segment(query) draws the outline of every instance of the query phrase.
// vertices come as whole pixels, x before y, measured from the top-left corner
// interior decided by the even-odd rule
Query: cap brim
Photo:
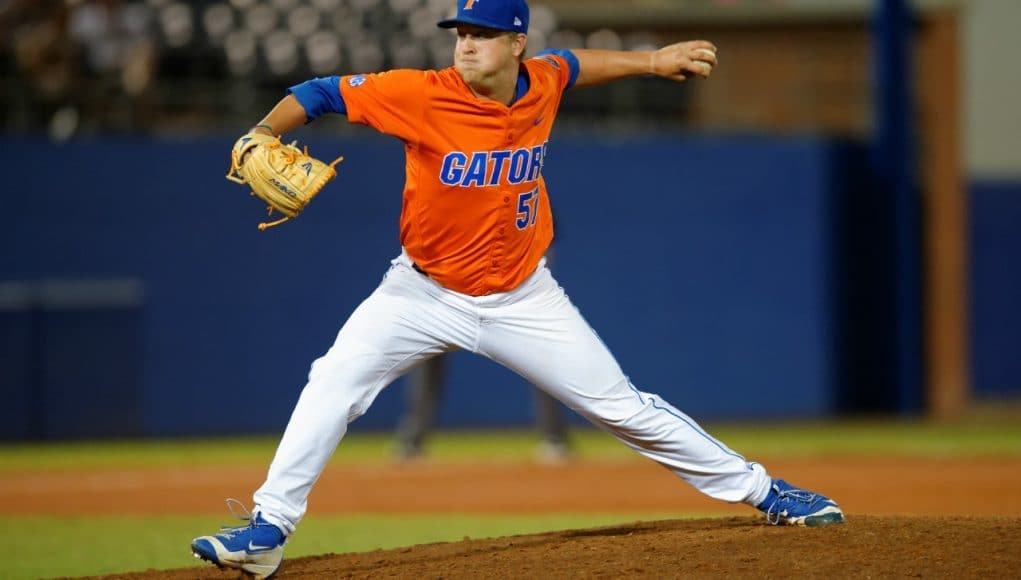
[[[447,29],[454,28],[460,24],[464,24],[473,25],[496,30],[515,32],[518,31],[511,27],[498,26],[491,22],[469,17],[462,17],[460,18],[452,18],[440,21],[437,24],[438,27]]]

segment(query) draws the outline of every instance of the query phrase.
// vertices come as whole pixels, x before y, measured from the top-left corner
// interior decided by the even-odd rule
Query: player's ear
[[[512,45],[513,53],[518,60],[522,59],[526,49],[527,43],[527,36],[524,34],[516,33],[512,40]]]

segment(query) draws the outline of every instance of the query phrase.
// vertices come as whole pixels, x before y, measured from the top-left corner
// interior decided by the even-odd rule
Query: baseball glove
[[[231,166],[226,178],[237,183],[250,185],[253,194],[268,204],[269,215],[276,211],[284,215],[283,219],[261,223],[257,227],[262,230],[272,227],[297,216],[318,192],[336,176],[335,165],[344,159],[340,157],[328,164],[309,156],[306,146],[302,152],[294,144],[286,145],[281,143],[280,138],[252,132],[243,136],[235,143],[231,152]]]

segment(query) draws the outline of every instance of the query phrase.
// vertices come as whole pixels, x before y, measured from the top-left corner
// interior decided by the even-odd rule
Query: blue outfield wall
[[[972,282],[970,296],[972,364],[972,382],[977,395],[987,397],[1021,396],[1021,181],[979,181],[970,184],[970,217],[971,229],[970,278]]]
[[[278,432],[286,422],[313,359],[324,353],[349,313],[375,288],[398,249],[397,227],[404,174],[402,145],[392,139],[365,137],[311,141],[312,151],[323,157],[344,154],[338,176],[297,221],[260,233],[255,226],[264,216],[264,206],[224,179],[231,137],[188,140],[103,139],[56,145],[40,140],[2,140],[7,162],[28,177],[26,191],[6,190],[3,206],[12,220],[3,231],[0,282],[136,280],[142,299],[97,317],[71,305],[54,308],[31,296],[0,306],[1,381],[12,404],[0,413],[3,438]],[[566,135],[552,141],[544,171],[558,218],[553,270],[578,307],[616,355],[635,385],[660,395],[699,420],[821,416],[879,401],[882,394],[864,398],[854,381],[873,379],[863,369],[883,366],[873,337],[880,330],[863,322],[866,312],[880,312],[857,290],[872,285],[871,261],[847,256],[880,256],[875,236],[849,236],[848,208],[862,200],[863,148],[822,138],[645,137],[623,140]],[[532,399],[523,381],[491,362],[461,352],[454,355],[439,421],[445,426],[528,425],[532,417]],[[386,390],[355,428],[391,428],[403,406],[400,384]]]

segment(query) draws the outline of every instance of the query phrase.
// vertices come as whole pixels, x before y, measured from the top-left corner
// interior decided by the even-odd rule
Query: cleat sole
[[[807,517],[802,525],[809,527],[821,527],[825,526],[845,523],[845,519],[842,513],[838,512]]]

